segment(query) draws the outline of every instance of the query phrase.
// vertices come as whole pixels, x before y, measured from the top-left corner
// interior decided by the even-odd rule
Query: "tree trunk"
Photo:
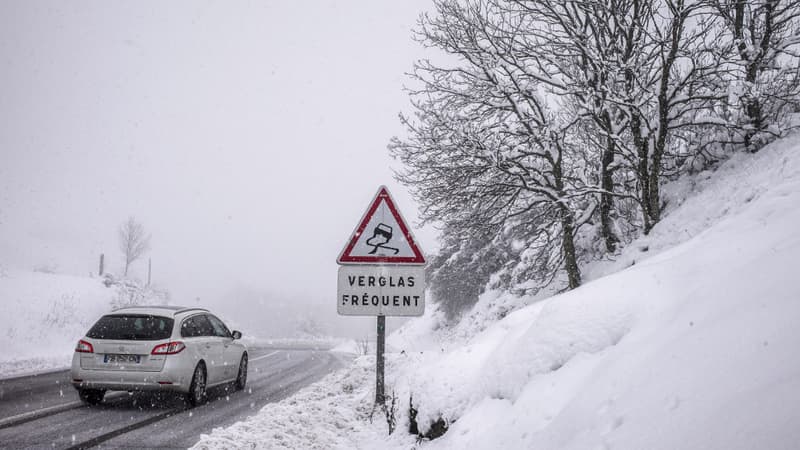
[[[751,153],[757,152],[760,148],[753,139],[763,128],[763,117],[761,105],[759,98],[755,96],[747,96],[744,100],[744,109],[746,116],[746,123],[749,127],[745,131],[743,142],[746,150]],[[757,78],[758,68],[760,64],[760,60],[748,62],[746,73],[745,81],[750,87],[754,86]]]
[[[680,5],[681,11],[676,12],[670,25],[669,34],[670,38],[669,45],[669,50],[665,56],[661,73],[658,94],[658,130],[651,148],[652,156],[648,173],[643,173],[648,179],[648,196],[643,198],[647,205],[650,227],[647,232],[660,220],[661,209],[660,202],[660,191],[659,186],[662,167],[662,158],[666,149],[668,132],[670,123],[669,114],[671,106],[669,97],[670,91],[670,78],[672,74],[672,69],[677,59],[686,18],[682,2]]]
[[[662,160],[667,144],[667,129],[669,125],[669,121],[668,117],[669,109],[668,101],[666,97],[668,86],[665,80],[662,86],[659,96],[659,128],[652,150],[652,158],[650,162],[649,173],[644,174],[648,179],[648,196],[644,199],[647,203],[647,210],[651,227],[660,221],[661,206],[660,205],[660,179],[662,167]]]
[[[566,207],[562,205],[560,208],[562,231],[562,248],[564,255],[564,264],[568,277],[568,286],[570,290],[581,286],[581,276],[577,261],[574,240],[574,220],[571,211]]]
[[[562,240],[561,244],[564,257],[564,267],[568,276],[568,289],[574,289],[581,285],[581,277],[578,265],[574,241],[575,228],[574,219],[571,209],[561,200],[558,204],[558,211],[560,215]],[[560,199],[564,199],[564,185],[561,154],[563,156],[563,150],[559,146],[558,157],[551,161],[552,165],[553,180]]]
[[[778,1],[767,1],[762,4],[763,9],[759,8],[760,13],[751,12],[749,28],[751,46],[747,46],[745,28],[749,26],[745,22],[745,18],[748,14],[747,1],[743,0],[737,0],[733,5],[733,32],[740,58],[745,64],[745,82],[751,89],[755,86],[759,72],[770,62],[766,60],[775,29],[776,9]],[[743,141],[746,150],[752,153],[759,151],[759,143],[754,141],[754,137],[765,128],[765,120],[761,99],[753,93],[743,99],[743,109],[746,117],[745,121],[749,128],[745,130]],[[757,19],[761,19],[761,30],[754,25]],[[757,35],[757,31],[762,31],[760,39]]]
[[[631,127],[633,138],[634,147],[636,148],[638,158],[637,173],[637,179],[639,183],[639,199],[642,212],[643,224],[643,231],[646,236],[652,228],[650,209],[650,186],[649,153],[649,148],[647,140],[641,135],[641,119],[637,113],[633,113],[631,119]]]
[[[649,198],[647,199],[648,205],[648,212],[651,226],[650,228],[660,221],[661,208],[660,201],[660,187],[659,187],[661,163],[659,157],[657,158],[654,154],[654,159],[649,176]]]
[[[603,152],[601,164],[601,188],[603,191],[600,195],[600,208],[601,234],[605,243],[606,249],[609,253],[613,253],[619,240],[613,230],[611,218],[611,213],[613,206],[613,197],[612,193],[614,189],[613,180],[613,169],[611,166],[614,161],[615,152],[616,148],[614,140],[610,136],[606,138],[606,147]],[[606,130],[609,134],[611,130],[610,118],[609,119],[607,112],[604,118],[606,125]]]

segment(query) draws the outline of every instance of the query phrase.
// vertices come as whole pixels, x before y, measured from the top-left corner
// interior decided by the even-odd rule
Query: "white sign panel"
[[[420,316],[424,313],[425,305],[425,279],[424,266],[388,266],[348,265],[339,267],[338,282],[337,310],[340,315],[369,316]]]

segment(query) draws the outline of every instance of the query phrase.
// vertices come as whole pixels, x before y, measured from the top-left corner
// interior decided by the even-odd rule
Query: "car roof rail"
[[[195,310],[200,311],[209,312],[209,310],[205,308],[195,307],[188,307],[175,311],[175,315],[186,312]]]
[[[134,309],[160,309],[172,311],[174,316],[175,315],[189,311],[195,310],[208,312],[208,310],[204,308],[196,307],[190,307],[167,305],[131,305],[117,308],[111,311],[116,312],[123,310]]]

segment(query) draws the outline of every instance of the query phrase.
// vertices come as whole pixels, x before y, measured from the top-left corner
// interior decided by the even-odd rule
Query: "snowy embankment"
[[[197,448],[255,447],[260,448],[411,448],[418,438],[408,433],[410,400],[416,410],[420,431],[425,433],[432,422],[442,417],[450,427],[440,439],[420,441],[419,448],[662,449],[790,449],[800,442],[800,308],[797,261],[800,244],[800,138],[782,140],[753,155],[737,155],[712,174],[700,174],[668,186],[668,214],[649,235],[628,246],[616,260],[586,268],[588,282],[581,288],[522,308],[493,323],[479,324],[474,318],[445,333],[438,327],[438,315],[432,310],[389,337],[394,353],[387,355],[387,384],[396,399],[397,430],[389,437],[385,420],[379,411],[368,421],[372,399],[374,358],[360,357],[353,367],[330,376],[292,398],[267,406],[256,416],[203,437]],[[511,302],[511,297],[489,293],[477,305],[474,311],[494,311],[492,304]]]
[[[99,316],[108,311],[113,290],[105,287],[100,279],[57,274],[7,269],[0,270],[0,298],[2,302],[2,313],[0,317],[0,345],[4,351],[0,355],[0,378],[47,370],[65,368],[70,365],[76,342]]]

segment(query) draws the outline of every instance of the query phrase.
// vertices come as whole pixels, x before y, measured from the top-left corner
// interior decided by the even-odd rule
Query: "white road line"
[[[87,405],[81,401],[75,401],[66,403],[31,411],[14,416],[3,418],[0,422],[0,428],[8,427],[8,426],[20,421],[28,421],[38,419],[38,418],[85,406]],[[118,393],[110,393],[103,398],[110,400],[122,397],[127,394],[120,392]]]
[[[251,358],[250,361],[255,361],[266,358],[273,355],[280,353],[282,351],[274,351],[274,352],[254,358]]]
[[[3,427],[21,420],[26,420],[40,417],[46,415],[64,411],[82,406],[83,402],[77,401],[71,402],[28,412],[0,420],[0,427]]]

